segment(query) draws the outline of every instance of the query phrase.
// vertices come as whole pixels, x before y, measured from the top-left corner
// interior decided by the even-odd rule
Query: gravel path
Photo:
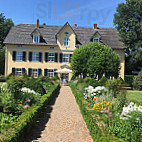
[[[69,86],[62,86],[59,94],[56,100],[54,105],[52,106],[52,110],[50,116],[46,116],[48,117],[47,119],[49,120],[43,120],[44,127],[45,128],[41,129],[40,136],[35,139],[32,138],[30,141],[37,142],[93,142],[93,141],[90,135],[85,122],[81,114],[78,106]],[[35,136],[36,134],[35,133],[38,128],[37,129],[38,126],[33,129],[35,130],[31,132],[30,136],[36,137]],[[45,115],[49,115],[48,111]]]

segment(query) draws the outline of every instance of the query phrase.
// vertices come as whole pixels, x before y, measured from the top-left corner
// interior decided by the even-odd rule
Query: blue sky
[[[1,9],[0,13],[5,13],[3,14],[7,17],[5,18],[10,18],[14,21],[15,25],[20,24],[35,24],[37,19],[39,19],[40,23],[41,24],[45,23],[48,25],[64,25],[67,20],[71,25],[78,24],[78,26],[83,26],[92,27],[94,23],[98,24],[98,27],[114,27],[113,24],[113,16],[116,11],[116,8],[119,3],[125,2],[125,0],[39,0],[5,0],[3,1],[1,0]]]

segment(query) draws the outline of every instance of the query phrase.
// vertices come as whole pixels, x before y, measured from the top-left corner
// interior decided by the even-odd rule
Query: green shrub
[[[30,79],[28,81],[26,85],[26,87],[31,89],[38,93],[42,94],[43,96],[46,92],[43,86],[44,78],[45,77],[40,76],[42,77],[37,78],[33,78],[33,77]]]
[[[86,77],[85,79],[84,77],[84,82],[88,84],[91,78],[92,77]]]
[[[6,80],[8,80],[13,76],[15,75],[12,73],[10,73],[6,78]]]
[[[134,77],[133,82],[133,88],[137,90],[142,90],[142,70],[139,75]]]
[[[7,82],[8,85],[8,89],[10,89],[11,93],[14,94],[14,98],[17,99],[18,99],[18,94],[20,94],[21,90],[24,85],[24,80],[23,82],[22,76],[11,76]]]
[[[72,81],[76,79],[76,75],[74,73],[71,78],[71,82]]]
[[[94,87],[94,88],[101,85],[96,79],[92,78],[91,78],[88,83],[88,87],[90,85]]]
[[[0,82],[6,82],[6,80],[5,76],[1,75],[0,78]]]
[[[84,81],[84,79],[83,78],[79,78],[77,84],[83,83]]]
[[[130,87],[134,86],[133,85],[133,83],[134,75],[125,75],[124,78],[126,84]]]
[[[99,83],[103,86],[105,86],[108,79],[104,76],[99,80]]]
[[[109,80],[106,82],[106,86],[109,91],[111,92],[114,97],[118,96],[117,95],[117,93],[118,95],[121,90],[122,86],[122,82],[119,78],[117,79]]]
[[[0,141],[5,142],[23,142],[26,140],[24,139],[26,136],[30,131],[33,126],[36,122],[37,119],[40,115],[46,104],[47,105],[52,98],[56,93],[57,91],[58,93],[59,88],[59,84],[56,84],[48,93],[42,96],[39,102],[40,103],[35,104],[31,107],[29,108],[20,115],[12,124],[12,128],[10,128],[5,132],[1,134],[3,135],[0,135]]]

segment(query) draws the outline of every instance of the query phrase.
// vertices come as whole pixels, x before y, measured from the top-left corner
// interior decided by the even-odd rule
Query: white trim
[[[38,72],[39,74],[38,69],[39,68],[31,68],[31,73],[33,77],[37,78],[38,76]],[[33,73],[33,71],[34,71],[34,72]]]
[[[47,76],[50,77],[50,78],[55,76],[55,71],[54,73],[55,69],[53,68],[47,68],[48,70]],[[50,72],[49,74],[49,70],[53,70],[53,72]]]
[[[48,53],[48,62],[55,62],[55,52],[49,52]],[[54,61],[49,61],[49,58],[54,58]],[[54,56],[52,55],[49,56],[50,53],[53,54],[54,54]]]
[[[33,43],[39,43],[40,41],[40,35],[33,35]]]
[[[62,55],[62,62],[65,63],[69,63],[70,59],[70,54],[66,53],[63,53]],[[63,61],[63,60],[67,60],[65,59],[69,60],[67,62]],[[69,55],[67,56],[63,57],[65,56],[63,55]]]
[[[23,61],[23,51],[16,51],[16,61]]]
[[[94,41],[98,42],[100,41],[100,38],[93,38],[93,43]],[[96,41],[96,40],[97,40],[98,41]]]
[[[15,75],[20,75],[18,76],[22,75],[22,68],[15,68]]]
[[[39,52],[32,52],[32,62],[39,62]],[[38,57],[37,55],[38,53]]]
[[[63,46],[65,47],[69,47],[69,41],[70,41],[69,37],[64,37],[63,40]]]

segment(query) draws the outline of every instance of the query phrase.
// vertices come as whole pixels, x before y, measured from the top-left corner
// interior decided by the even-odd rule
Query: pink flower
[[[29,99],[27,99],[27,102],[31,102],[31,100]]]
[[[23,108],[29,108],[31,106],[27,105],[24,105]]]

